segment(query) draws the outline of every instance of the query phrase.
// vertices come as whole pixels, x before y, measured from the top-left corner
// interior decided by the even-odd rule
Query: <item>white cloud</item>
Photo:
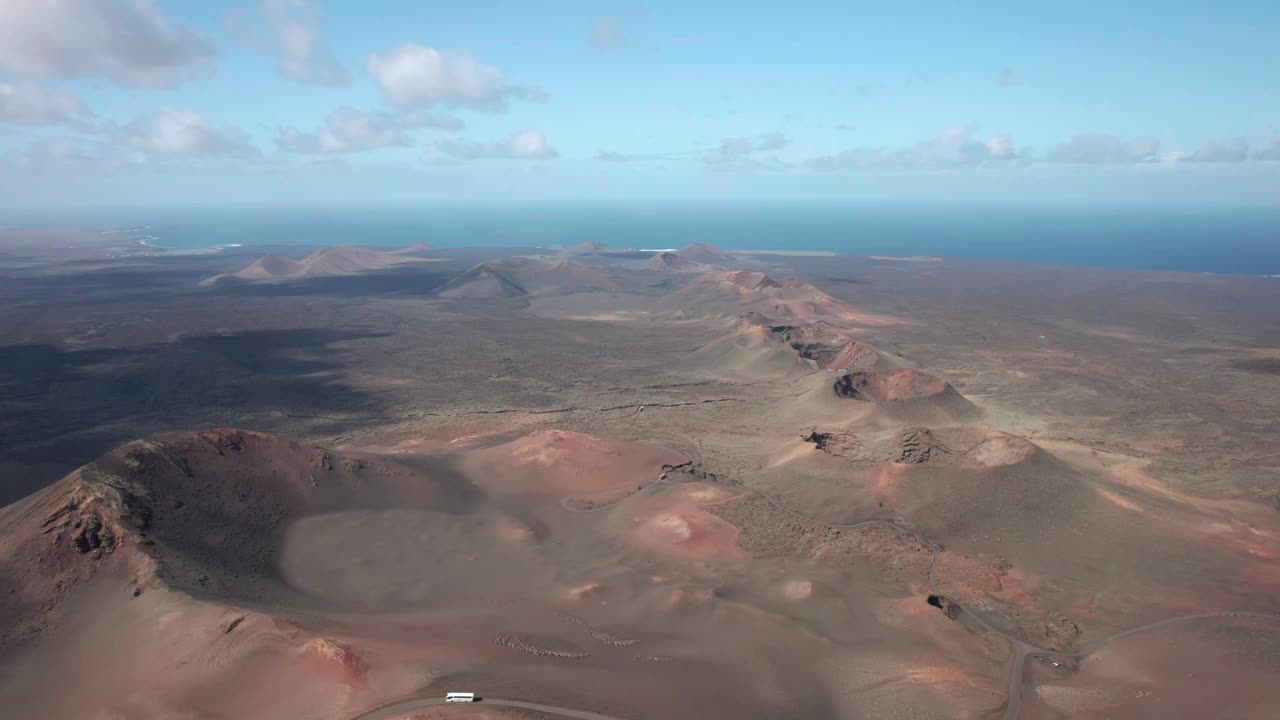
[[[1020,157],[1008,135],[996,135],[984,141],[973,137],[974,129],[970,127],[950,128],[940,136],[904,148],[888,149],[873,147],[858,147],[834,154],[813,158],[806,163],[811,169],[824,172],[947,170],[978,167],[983,165],[1007,163]]]
[[[275,54],[278,58],[278,69],[282,76],[299,82],[337,87],[348,86],[351,80],[350,73],[337,59],[325,40],[320,13],[308,0],[260,0],[259,13],[265,29],[245,22],[241,17],[232,16],[231,29],[246,46]]]
[[[1151,138],[1141,138],[1127,139],[1109,135],[1093,133],[1077,135],[1065,143],[1052,149],[1047,156],[1050,161],[1079,164],[1136,164],[1156,162],[1161,160],[1159,153],[1161,143]]]
[[[168,156],[253,158],[259,154],[259,150],[244,132],[232,127],[214,128],[197,114],[180,110],[164,109],[138,119],[114,131],[115,135],[131,146],[149,153]]]
[[[992,137],[986,141],[986,145],[987,159],[993,161],[1005,161],[1015,159],[1018,154],[1011,138],[1007,135],[1001,134]]]
[[[430,128],[447,131],[460,131],[466,127],[465,122],[454,114],[427,112],[419,110],[415,110],[399,114],[400,122],[411,128]]]
[[[78,98],[70,94],[48,91],[31,84],[16,85],[7,83],[0,83],[0,122],[34,126],[43,126],[63,124],[74,124],[84,122],[91,114],[85,104]]]
[[[460,141],[437,143],[436,148],[446,160],[462,161],[488,159],[510,159],[533,160],[551,159],[557,157],[558,153],[548,142],[541,132],[534,130],[528,130],[517,133],[504,141],[489,143],[479,143]],[[425,158],[430,163],[432,158]]]
[[[453,116],[422,113],[399,115],[364,112],[346,106],[328,114],[322,128],[313,134],[291,127],[282,129],[275,139],[276,146],[282,151],[313,155],[361,152],[393,147],[405,147],[413,144],[412,131],[424,127],[452,130],[462,129],[462,121]]]
[[[1248,141],[1241,137],[1223,142],[1210,142],[1194,152],[1176,151],[1162,153],[1159,141],[1149,137],[1126,138],[1098,133],[1077,135],[1040,156],[1032,157],[1018,150],[1008,135],[995,135],[984,141],[974,138],[972,128],[957,128],[948,131],[939,137],[900,149],[861,147],[811,159],[806,163],[810,169],[823,172],[870,171],[941,170],[1026,162],[1051,162],[1096,165],[1142,165],[1189,163],[1237,164],[1249,161],[1280,160],[1280,136],[1270,148],[1251,151]]]
[[[251,159],[259,156],[259,150],[245,133],[233,127],[215,128],[195,113],[171,109],[164,109],[140,117],[124,125],[106,124],[92,128],[94,134],[86,136],[57,136],[36,138],[26,146],[3,156],[3,165],[27,171],[91,170],[99,173],[122,171],[146,166],[177,167],[171,161],[185,161],[200,158],[220,158]]]
[[[1276,136],[1269,146],[1255,151],[1250,156],[1253,160],[1265,162],[1280,162],[1280,136]]]
[[[780,149],[788,144],[789,140],[781,133],[774,132],[756,137],[742,137],[724,138],[716,149],[703,158],[704,162],[711,165],[725,165],[738,163],[757,153]]]
[[[1240,163],[1245,161],[1249,154],[1249,143],[1243,138],[1237,138],[1221,143],[1212,141],[1194,152],[1177,157],[1178,162],[1209,163]]]
[[[530,102],[541,103],[547,102],[551,96],[545,91],[534,87],[519,85],[513,85],[509,87],[509,96],[514,99],[522,100]]]
[[[761,135],[723,138],[714,148],[672,152],[630,153],[606,150],[599,151],[593,158],[598,162],[625,163],[672,160],[683,161],[698,161],[713,169],[724,170],[779,170],[788,166],[775,156],[767,153],[786,147],[791,141],[780,131]]]
[[[348,108],[340,108],[327,117],[323,128],[313,134],[291,127],[283,129],[274,141],[281,151],[312,155],[362,152],[393,147],[406,147],[414,144],[408,129],[390,116],[363,112]]]
[[[445,51],[409,44],[384,54],[372,54],[366,66],[389,102],[402,107],[415,107],[435,105],[454,105],[492,111],[504,110],[510,98],[542,102],[547,96],[543,91],[511,84],[501,69],[481,63],[465,52]]]
[[[100,139],[68,136],[39,137],[24,147],[0,156],[0,165],[29,173],[37,173],[55,171],[115,171],[140,164],[144,161],[139,153],[128,153],[118,144]]]
[[[182,70],[209,64],[213,49],[197,34],[166,19],[151,0],[0,0],[0,68],[19,74],[50,77],[106,77],[123,84],[142,86],[170,86]]]
[[[668,154],[651,153],[649,154],[629,153],[601,150],[594,157],[595,161],[614,163],[619,163],[642,162],[668,159],[672,156]]]

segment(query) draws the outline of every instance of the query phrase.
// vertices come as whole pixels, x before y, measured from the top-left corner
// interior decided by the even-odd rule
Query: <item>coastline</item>
[[[727,249],[723,251],[728,254],[743,255],[762,255],[785,256],[829,257],[833,257],[843,254],[832,251],[816,250],[761,249]]]
[[[944,261],[943,257],[933,256],[902,256],[880,255],[871,255],[867,258],[871,260],[916,263],[940,263]]]

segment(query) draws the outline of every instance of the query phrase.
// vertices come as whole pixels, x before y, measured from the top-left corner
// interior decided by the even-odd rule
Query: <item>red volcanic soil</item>
[[[858,341],[851,341],[842,347],[832,356],[823,360],[819,365],[825,369],[856,370],[869,368],[879,364],[883,357],[879,352],[870,346]]]
[[[662,474],[664,465],[681,465],[689,459],[671,450],[621,441],[603,439],[581,433],[557,430],[542,430],[502,445],[469,453],[461,462],[462,468],[477,484],[496,494],[513,494],[559,501],[569,496],[600,493],[609,490],[650,484]]]
[[[784,496],[787,506],[843,524],[880,517],[903,518],[938,540],[954,541],[970,529],[985,529],[1019,538],[1039,523],[1018,508],[1054,508],[1060,517],[1068,517],[1079,505],[1061,506],[1064,497],[1090,497],[1087,489],[1064,465],[1026,439],[997,431],[974,427],[928,428],[918,427],[878,433],[843,431],[811,431],[797,444],[782,448],[778,461],[760,474],[770,491]]]
[[[734,494],[709,485],[700,493],[698,487],[685,485],[652,497],[638,498],[615,511],[629,526],[623,534],[628,544],[667,558],[689,561],[721,564],[742,562],[747,557],[738,546],[738,529],[727,521],[702,509],[702,505],[726,501]]]
[[[244,279],[268,279],[282,277],[290,277],[304,274],[305,267],[303,262],[276,255],[266,255],[234,275]]]
[[[202,602],[160,586],[147,585],[136,598],[127,587],[137,572],[120,551],[102,562],[94,577],[73,589],[63,600],[59,618],[40,635],[5,648],[23,661],[7,663],[0,679],[0,698],[8,718],[117,718],[220,717],[252,719],[344,717],[348,708],[365,704],[367,678],[359,661],[346,646],[264,615]]]
[[[434,506],[448,496],[439,486],[404,467],[339,456],[325,450],[250,431],[222,429],[190,434],[167,435],[126,444],[36,495],[5,509],[3,541],[6,557],[26,557],[32,561],[30,568],[4,567],[3,571],[38,598],[43,584],[70,586],[90,573],[97,561],[120,550],[146,550],[141,554],[158,562],[157,574],[169,584],[200,596],[247,597],[271,590],[278,584],[273,563],[274,546],[288,520],[316,507]],[[38,622],[40,617],[25,618],[22,613],[5,613],[11,625],[0,625],[0,632],[10,632],[23,622]]]
[[[1038,586],[1034,596],[1016,592],[1019,586],[1002,582],[1011,565],[1054,569],[1054,579],[1079,574],[1075,555],[1106,549],[1104,542],[1085,550],[1083,542],[1057,547],[1047,555],[1036,550],[1045,533],[1074,533],[1100,507],[1084,478],[1048,453],[1022,438],[983,428],[955,427],[934,429],[919,428],[861,433],[853,431],[813,432],[797,443],[779,448],[778,459],[756,474],[753,485],[796,514],[821,522],[847,526],[872,519],[899,522],[944,548],[936,574],[937,589],[969,607],[980,607],[1008,618],[1024,638],[1045,646],[1070,647],[1081,630],[1074,620],[1046,611]],[[761,551],[770,554],[772,542],[784,549],[788,544],[816,542],[815,537],[790,540],[795,515],[785,511],[743,526],[734,515],[727,518],[757,539],[768,539]],[[918,545],[914,536],[897,533],[887,547],[891,559]],[[823,542],[850,542],[858,534],[828,536]]]
[[[990,548],[1031,546],[1039,533],[1078,529],[1094,495],[1026,440],[975,428],[907,429],[854,436],[848,429],[793,443],[785,459],[750,475],[793,513],[733,486],[697,482],[652,485],[662,471],[687,459],[669,450],[564,431],[541,431],[499,446],[397,462],[339,454],[257,433],[223,429],[130,443],[0,514],[0,699],[21,717],[162,717],[183,712],[233,718],[340,718],[423,691],[427,666],[497,678],[529,667],[591,673],[626,662],[626,679],[652,668],[654,684],[724,687],[755,659],[783,651],[800,667],[811,667],[832,637],[875,638],[885,634],[847,574],[871,557],[922,597],[932,550],[903,531],[879,526],[840,530],[800,519],[840,511],[899,518],[946,546],[937,589],[971,608],[1007,616],[1023,635],[1069,645],[1076,626],[1038,609],[1034,575],[1008,581]],[[575,513],[560,503],[565,497],[640,487],[647,489],[599,512]],[[517,609],[546,602],[580,617],[561,631]],[[796,683],[795,697],[809,692],[809,672],[782,673],[773,665],[752,676]],[[1073,577],[1073,545],[1052,550],[1069,560],[1042,566],[1050,578]],[[680,660],[727,664],[685,680]],[[942,679],[947,662],[902,653]],[[564,646],[592,654],[575,659],[538,655]],[[982,665],[971,660],[953,672],[956,683]],[[505,632],[526,639],[515,648],[494,643]],[[900,664],[877,661],[887,683]],[[910,641],[935,650],[939,641],[916,635]],[[809,558],[784,567],[778,557]]]
[[[898,418],[909,422],[926,423],[952,422],[975,417],[981,413],[979,409],[942,379],[910,368],[899,368],[886,371],[859,371],[841,375],[831,388],[837,397],[876,404]]]
[[[1274,660],[1280,655],[1280,624],[1276,620],[1224,617],[1211,617],[1165,624],[1118,639],[1081,661],[1063,661],[1057,658],[1029,660],[1022,690],[1023,698],[1021,717],[1033,720],[1128,718],[1142,719],[1187,718],[1275,718],[1280,707],[1280,668]]]
[[[774,294],[781,284],[765,273],[745,271],[717,271],[703,274],[686,285],[680,292],[693,296],[702,296],[708,299],[717,298],[730,299],[751,298],[757,295]]]
[[[213,716],[253,718],[331,717],[361,697],[364,667],[358,653],[343,644],[267,615],[229,607],[267,606],[284,611],[306,600],[279,576],[278,549],[291,521],[332,508],[433,508],[451,502],[451,492],[411,468],[334,454],[260,433],[223,429],[130,442],[76,471],[54,485],[0,511],[0,651],[0,666],[17,657],[14,673],[0,672],[0,703],[24,717],[161,717],[198,710]]]
[[[814,366],[779,339],[769,327],[745,319],[732,331],[710,342],[682,359],[682,366],[702,376],[721,377],[750,380],[785,379],[813,372]]]
[[[665,251],[656,254],[647,262],[647,266],[651,269],[667,272],[705,272],[711,269],[707,264],[695,261],[674,252]]]
[[[726,259],[726,254],[719,248],[710,244],[700,243],[691,243],[678,252],[681,256],[691,261],[711,265],[722,264]]]
[[[873,402],[905,421],[935,423],[973,418],[980,414],[979,409],[942,379],[911,368],[899,368],[886,371],[859,371],[842,374],[831,387],[836,397],[863,402]]]
[[[622,289],[617,282],[599,270],[569,259],[557,258],[512,258],[481,263],[455,279],[437,292],[438,296],[454,299],[475,299],[509,297],[529,294],[560,295],[582,292],[613,292]]]
[[[802,438],[819,450],[857,463],[892,463],[908,465],[930,464],[977,468],[991,468],[1027,462],[1041,450],[1026,439],[996,430],[974,427],[955,427],[934,429],[915,427],[882,434],[864,437],[852,432],[821,432],[814,430]]]
[[[942,379],[911,369],[903,368],[884,372],[855,372],[842,375],[836,382],[834,390],[838,396],[857,400],[879,402],[888,402],[928,398],[940,395],[949,387]]]
[[[341,246],[320,249],[300,261],[274,255],[264,256],[242,270],[232,275],[217,275],[205,280],[205,285],[237,280],[261,281],[305,277],[344,275],[384,269],[405,262],[421,262],[419,258],[403,257],[402,254],[430,248],[427,246],[416,246],[405,250],[389,252],[379,252],[367,248],[351,246]]]
[[[765,273],[741,271],[723,271],[705,273],[663,299],[660,305],[684,318],[735,316],[744,312],[753,311],[772,316],[768,311],[772,302],[779,299],[778,292],[782,285]]]
[[[304,275],[331,275],[355,273],[384,268],[402,261],[388,253],[381,253],[365,248],[347,246],[323,249],[303,259]]]
[[[746,312],[732,331],[696,350],[682,360],[682,365],[702,375],[754,380],[787,379],[819,369],[889,370],[898,367],[902,360],[882,353],[867,344],[851,339],[848,331],[826,322],[797,326],[777,325],[760,313]]]
[[[1139,479],[1115,481],[1119,463],[1096,450],[1082,447],[1079,456],[1056,453],[1066,445],[1055,442],[1049,452],[1024,439],[993,430],[973,427],[913,428],[883,432],[874,421],[837,430],[815,431],[777,451],[776,460],[755,476],[754,485],[802,515],[838,524],[870,519],[899,519],[947,549],[937,573],[938,590],[966,605],[1004,617],[1027,640],[1045,647],[1085,647],[1113,632],[1164,618],[1235,608],[1269,611],[1268,604],[1248,597],[1269,584],[1264,569],[1274,564],[1272,522],[1261,506],[1232,500],[1190,501],[1176,491]],[[952,552],[987,561],[998,569],[995,585],[975,591],[987,569],[969,568]],[[1114,572],[1116,559],[1142,554],[1151,560]],[[1129,599],[1141,594],[1141,607]]]
[[[805,281],[795,278],[777,280],[762,272],[738,271],[718,271],[706,273],[661,299],[657,306],[659,312],[676,319],[717,319],[738,316],[747,312],[755,312],[779,322],[804,323],[823,319],[867,325],[884,325],[896,323],[896,319],[862,312],[832,297]]]
[[[797,326],[773,326],[771,331],[792,347],[800,356],[813,361],[819,368],[837,370],[886,370],[898,367],[903,361],[881,353],[871,346],[853,339],[848,331],[826,322],[818,322],[813,324]]]

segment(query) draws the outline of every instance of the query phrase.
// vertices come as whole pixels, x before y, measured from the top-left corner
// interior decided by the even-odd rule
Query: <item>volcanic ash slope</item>
[[[406,263],[424,262],[423,258],[411,257],[408,253],[429,249],[429,246],[422,245],[398,251],[380,252],[367,248],[352,246],[341,246],[320,249],[300,260],[296,260],[276,255],[266,255],[234,274],[212,276],[201,284],[210,285],[241,281],[273,281],[309,277],[319,277],[355,274],[380,270]]]
[[[617,282],[601,271],[573,260],[562,258],[511,258],[480,263],[452,281],[438,291],[440,297],[452,299],[487,299],[533,295],[561,295],[585,292],[616,292],[622,289]]]
[[[721,320],[737,317],[748,312],[759,313],[780,323],[799,324],[825,320],[853,325],[872,326],[894,324],[901,321],[890,317],[861,312],[798,278],[775,279],[763,272],[737,271],[716,271],[700,275],[683,287],[661,298],[656,305],[657,315],[676,320]]]

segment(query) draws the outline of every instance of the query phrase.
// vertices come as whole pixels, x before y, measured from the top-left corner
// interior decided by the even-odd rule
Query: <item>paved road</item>
[[[484,698],[475,704],[491,706],[499,706],[536,711],[552,715],[580,720],[621,720],[614,717],[592,712],[552,706],[515,700]],[[410,711],[447,704],[443,697],[431,697],[406,701],[383,707],[352,718],[350,720],[384,720],[396,717]]]

